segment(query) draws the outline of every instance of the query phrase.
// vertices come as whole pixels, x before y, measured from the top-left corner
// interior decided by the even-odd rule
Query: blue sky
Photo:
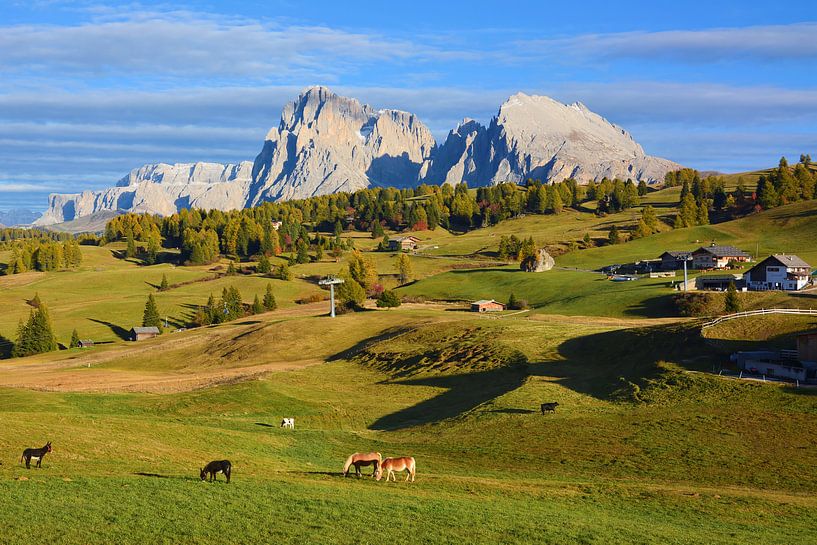
[[[666,157],[695,168],[732,172],[770,166],[782,155],[817,154],[817,15],[812,2],[592,2],[415,2],[390,6],[383,2],[262,1],[234,2],[85,2],[0,0],[0,208],[44,208],[48,192],[75,192],[109,186],[133,168],[149,162],[234,161],[254,159],[270,126],[277,125],[281,107],[307,85],[321,84],[379,107],[399,108],[418,114],[440,140],[465,116],[487,122],[505,98],[518,91],[548,95],[565,102],[578,101],[630,131],[650,154]]]

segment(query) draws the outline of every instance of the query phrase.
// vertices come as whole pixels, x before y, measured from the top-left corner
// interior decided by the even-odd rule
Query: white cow
[[[295,423],[294,422],[294,418],[283,418],[282,422],[281,423],[281,427],[286,428],[292,429],[294,430]]]

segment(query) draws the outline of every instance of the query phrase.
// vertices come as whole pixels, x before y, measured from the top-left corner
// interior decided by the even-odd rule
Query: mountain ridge
[[[395,109],[376,109],[353,98],[341,96],[322,86],[312,86],[283,107],[278,125],[267,131],[262,148],[254,160],[233,164],[208,163],[148,164],[132,170],[109,189],[49,195],[49,208],[34,225],[50,225],[105,211],[147,212],[167,215],[189,207],[226,210],[255,206],[265,201],[288,200],[376,186],[413,187],[420,184],[467,183],[471,186],[491,185],[507,181],[520,183],[530,177],[553,183],[572,176],[581,182],[614,177],[652,182],[662,180],[665,172],[682,167],[670,160],[649,156],[627,131],[595,113],[581,103],[563,104],[549,97],[516,93],[503,102],[487,126],[467,117],[438,145],[429,129],[415,114]]]

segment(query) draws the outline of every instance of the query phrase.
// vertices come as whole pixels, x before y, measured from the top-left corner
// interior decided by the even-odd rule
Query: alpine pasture
[[[605,265],[655,257],[666,249],[690,249],[713,240],[758,252],[787,251],[817,263],[815,201],[805,201],[718,224],[662,232],[619,245],[571,248],[586,233],[599,240],[611,225],[632,225],[633,211],[601,217],[585,212],[523,217],[459,235],[439,229],[420,232],[413,281],[397,288],[394,253],[372,251],[378,241],[356,233],[356,246],[372,257],[384,284],[410,300],[397,309],[368,309],[327,318],[328,302],[314,279],[344,268],[345,258],[293,265],[294,280],[271,279],[257,274],[222,275],[227,262],[204,266],[147,265],[115,256],[120,243],[82,247],[83,263],[77,270],[0,276],[0,336],[11,341],[35,293],[47,304],[58,340],[65,345],[74,329],[97,344],[91,349],[70,349],[0,362],[0,543],[107,543],[473,543],[804,544],[817,542],[816,512],[817,393],[811,389],[728,379],[711,372],[727,362],[730,351],[770,340],[784,346],[796,331],[817,327],[817,319],[771,317],[768,322],[727,322],[700,335],[700,320],[680,317],[667,278],[614,283],[592,270]],[[247,304],[271,282],[279,308],[223,324],[171,332],[188,324],[197,307],[227,286],[236,285]],[[495,254],[500,235],[513,233],[562,250],[554,270],[534,275],[502,263]],[[377,481],[368,476],[343,478],[343,462],[351,453],[372,451],[387,457],[413,456],[418,464],[415,483]],[[170,329],[157,338],[132,344],[123,333],[141,322],[146,297],[152,293]],[[531,311],[486,317],[467,312],[463,302],[484,297],[506,301],[511,293],[528,301]],[[202,483],[198,472],[209,460],[231,460],[232,482]],[[746,304],[812,305],[814,291],[794,296],[776,293]],[[18,463],[23,449],[53,443],[39,470]],[[655,203],[676,202],[678,192],[673,188],[647,195]],[[559,402],[555,413],[540,414],[544,402]],[[296,418],[295,430],[280,428],[282,417]],[[156,289],[166,274],[171,288]]]

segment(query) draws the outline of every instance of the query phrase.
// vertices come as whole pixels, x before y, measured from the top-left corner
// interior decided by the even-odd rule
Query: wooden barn
[[[409,251],[417,249],[417,243],[421,240],[414,236],[410,236],[390,238],[389,241],[389,251]]]
[[[152,326],[148,327],[133,327],[130,331],[130,341],[139,341],[153,338],[159,335],[159,331],[158,327]]]
[[[711,245],[702,247],[692,252],[693,268],[698,269],[722,269],[727,267],[730,262],[748,262],[750,257],[747,253],[732,246],[721,246],[713,244]]]
[[[471,311],[476,312],[499,312],[505,310],[505,305],[501,303],[494,300],[480,300],[472,303],[471,306]]]

